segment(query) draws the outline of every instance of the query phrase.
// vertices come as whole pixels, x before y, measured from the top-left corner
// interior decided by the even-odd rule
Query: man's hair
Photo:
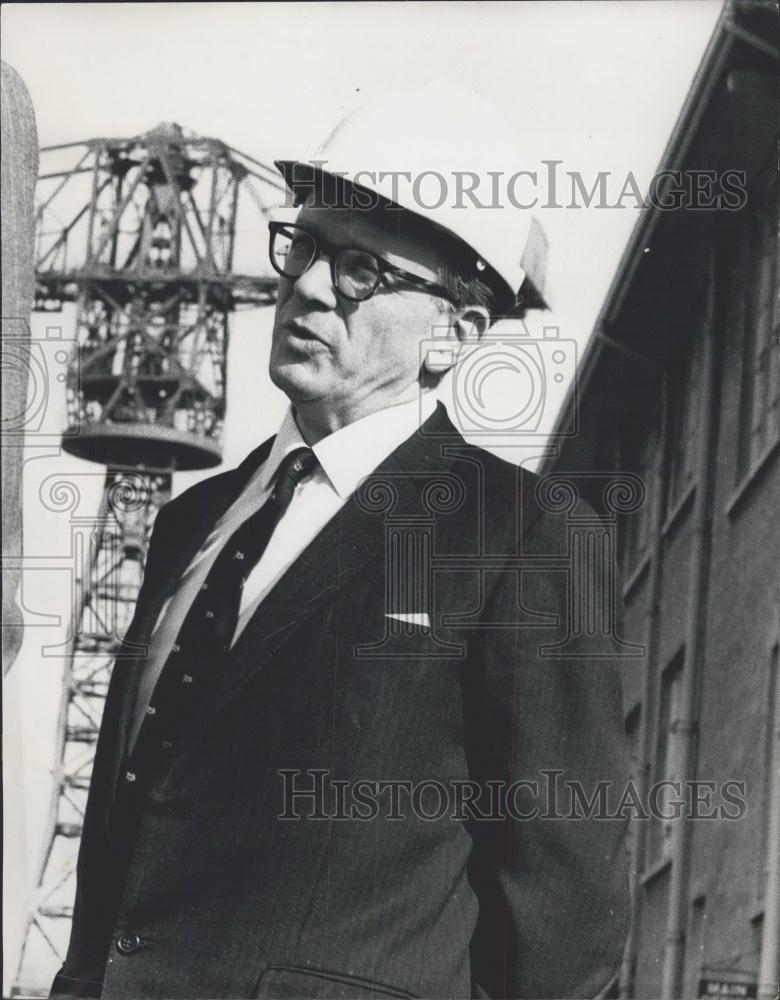
[[[490,315],[492,323],[496,309],[496,292],[479,274],[474,268],[467,269],[457,262],[449,263],[439,271],[439,281],[452,298],[452,307],[458,309],[474,305],[484,307]]]

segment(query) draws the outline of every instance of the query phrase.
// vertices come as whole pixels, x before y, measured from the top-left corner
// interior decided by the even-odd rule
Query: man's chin
[[[269,367],[269,373],[272,383],[283,392],[294,403],[302,403],[315,401],[324,395],[321,376],[304,362],[285,362],[277,364],[272,363]]]

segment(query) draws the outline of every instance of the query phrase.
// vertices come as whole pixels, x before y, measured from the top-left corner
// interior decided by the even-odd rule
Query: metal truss
[[[170,496],[173,470],[205,468],[219,463],[226,398],[226,362],[230,315],[240,308],[255,308],[275,301],[277,280],[266,260],[266,221],[270,210],[284,200],[284,187],[272,169],[217,140],[192,135],[177,125],[165,124],[131,139],[96,139],[43,149],[38,192],[35,310],[50,313],[75,304],[76,347],[67,369],[67,423],[62,440],[64,450],[107,467],[104,493],[79,575],[81,586],[68,648],[57,727],[53,789],[34,893],[12,996],[44,996],[67,948],[74,901],[76,860],[103,706],[115,657],[135,608],[154,517]]]

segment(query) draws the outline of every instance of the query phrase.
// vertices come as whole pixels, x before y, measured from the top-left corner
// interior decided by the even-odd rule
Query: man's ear
[[[490,315],[486,307],[475,305],[469,305],[456,310],[451,317],[453,332],[461,343],[467,343],[473,346],[479,343],[490,325]]]
[[[441,348],[428,348],[423,366],[429,372],[440,377],[456,364],[460,356],[461,346],[476,348],[490,324],[490,316],[488,310],[480,306],[466,306],[448,314],[447,330],[436,339],[441,341]]]

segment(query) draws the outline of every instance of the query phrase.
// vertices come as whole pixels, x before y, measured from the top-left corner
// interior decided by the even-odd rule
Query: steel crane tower
[[[190,134],[176,124],[162,124],[146,134],[127,139],[96,139],[43,149],[37,224],[35,311],[60,312],[65,303],[75,303],[76,349],[67,369],[67,425],[61,442],[66,452],[106,467],[102,507],[90,527],[64,672],[57,730],[53,789],[33,903],[30,909],[13,995],[45,995],[67,945],[75,890],[75,862],[101,715],[114,658],[133,613],[155,514],[170,496],[172,472],[219,465],[226,400],[226,363],[229,317],[237,308],[266,306],[275,300],[276,278],[263,260],[264,216],[284,199],[283,187],[274,170],[219,141]]]

